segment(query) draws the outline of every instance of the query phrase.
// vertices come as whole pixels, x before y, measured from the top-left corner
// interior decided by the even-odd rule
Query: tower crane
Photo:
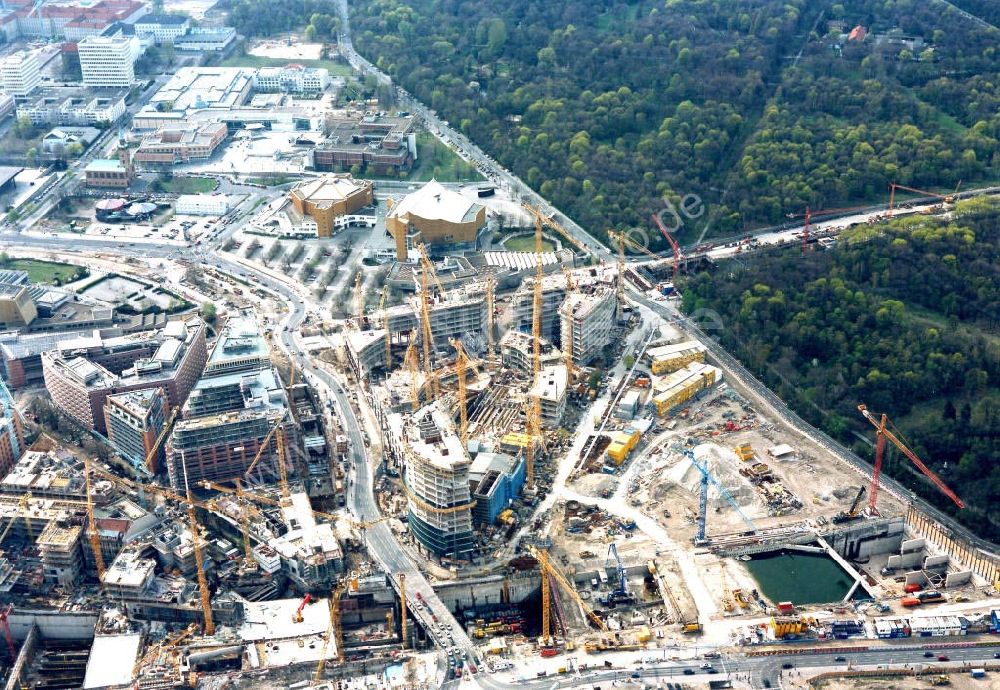
[[[167,420],[146,456],[143,465],[147,472],[152,476],[156,474],[158,468],[153,467],[153,461],[166,437],[172,428],[181,409],[181,405],[177,405],[171,412]]]
[[[460,426],[459,430],[463,448],[468,448],[468,407],[466,379],[466,366],[469,360],[460,340],[452,338],[450,342],[457,352],[456,367],[458,382],[458,398],[460,418]]]
[[[743,511],[734,497],[709,471],[706,465],[697,460],[692,451],[686,449],[683,454],[688,457],[692,464],[701,474],[699,512],[697,535],[694,541],[695,545],[701,546],[710,543],[706,537],[708,498],[708,489],[710,483],[716,487],[720,494],[736,511],[752,532],[756,532],[757,528],[753,522]]]
[[[387,314],[385,308],[390,290],[389,284],[387,282],[383,287],[378,308],[382,314],[383,326],[386,332],[385,337],[385,345],[386,363],[385,367],[387,374],[391,369],[392,364],[391,341],[391,333],[389,327]]]
[[[405,573],[400,573],[398,577],[398,582],[401,610],[401,626],[402,648],[405,649],[408,643],[408,636],[407,605],[405,585]]]
[[[608,628],[605,623],[589,606],[581,597],[569,580],[561,573],[551,561],[547,552],[529,544],[528,551],[538,562],[542,575],[542,642],[544,646],[549,646],[552,642],[550,623],[551,594],[550,588],[553,581],[570,595],[579,606],[588,619],[602,632],[607,632]]]
[[[667,230],[658,214],[653,214],[652,219],[672,249],[674,258],[673,265],[673,281],[676,285],[682,253],[679,244]]]
[[[338,583],[332,592],[329,604],[330,622],[323,638],[320,657],[313,675],[313,684],[319,684],[322,680],[323,673],[326,663],[326,655],[331,638],[335,638],[335,648],[338,662],[343,661],[343,640],[340,607],[340,599],[346,588],[343,583]]]
[[[424,371],[429,385],[428,397],[435,400],[440,394],[438,382],[431,365],[431,349],[433,345],[433,338],[430,319],[428,276],[433,273],[433,266],[425,248],[422,244],[417,246],[421,256],[422,269],[420,275],[420,292],[423,358]],[[436,281],[436,274],[433,275]]]
[[[961,180],[953,193],[945,195],[933,192],[926,191],[895,183],[890,183],[890,197],[887,215],[891,218],[895,205],[895,194],[897,189],[911,192],[939,199],[944,203],[950,204],[955,202],[961,185]]]
[[[495,324],[495,292],[496,282],[494,276],[491,275],[486,278],[485,285],[485,291],[487,310],[487,349],[489,360],[489,368],[491,372],[496,366],[495,338],[494,340]]]
[[[541,331],[543,278],[542,255],[542,224],[540,215],[537,215],[535,225],[535,254],[536,264],[533,291],[532,326],[532,385],[536,387],[539,383],[541,364]],[[529,396],[529,404],[531,411],[528,417],[529,434],[533,437],[529,444],[526,456],[526,485],[532,489],[534,482],[535,438],[541,437],[541,401],[539,396]]]
[[[186,462],[183,468],[187,499],[188,503],[187,510],[194,554],[196,563],[200,598],[204,619],[204,629],[206,637],[214,635],[215,629],[210,599],[210,593],[204,566],[204,559],[202,551],[202,536],[196,519],[195,510],[186,471]],[[184,462],[182,454],[182,463]]]
[[[535,220],[554,229],[584,255],[590,251],[584,243],[579,240],[571,233],[554,219],[554,213],[547,216],[543,215],[539,209],[527,202],[523,202],[522,206]]]
[[[93,553],[98,577],[98,582],[103,584],[103,577],[105,570],[105,566],[103,556],[101,549],[100,538],[96,525],[92,492],[92,486],[91,471],[92,467],[90,457],[85,455],[84,464],[85,486],[86,494],[88,529],[88,535]]]
[[[411,394],[413,411],[416,411],[420,406],[420,383],[418,374],[419,368],[415,346],[417,335],[414,329],[410,335],[409,342],[404,357],[404,363],[410,371],[411,385]]]
[[[891,424],[886,414],[882,413],[878,419],[870,412],[864,404],[860,404],[857,410],[877,429],[876,438],[876,450],[875,459],[869,494],[869,514],[878,515],[877,502],[880,478],[886,439],[892,443],[946,496],[959,508],[964,508],[965,504],[945,483],[939,476],[935,473],[887,427]]]

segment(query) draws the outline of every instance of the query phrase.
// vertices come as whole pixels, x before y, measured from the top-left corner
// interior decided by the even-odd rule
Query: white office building
[[[173,44],[176,38],[186,35],[190,27],[189,17],[182,15],[158,14],[148,14],[135,21],[135,33],[141,36],[151,36],[157,44]]]
[[[191,194],[179,196],[175,206],[175,213],[183,215],[223,216],[229,211],[229,197],[221,194]]]
[[[309,93],[322,92],[327,88],[330,82],[328,70],[321,68],[310,68],[294,64],[283,67],[264,67],[259,69],[255,77],[255,86],[258,91],[271,92]]]
[[[141,52],[139,40],[135,36],[128,37],[119,35],[114,37],[98,36],[90,36],[79,42],[78,48],[84,85],[90,87],[130,87],[135,80],[134,65]]]
[[[4,58],[0,66],[0,86],[4,92],[16,98],[28,97],[41,83],[40,63],[36,52],[32,51],[19,51]]]

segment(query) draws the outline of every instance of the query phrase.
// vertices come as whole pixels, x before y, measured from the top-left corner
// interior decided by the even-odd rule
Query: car
[[[630,677],[634,679],[637,679],[641,677],[641,675],[638,671],[631,673],[631,675]]]
[[[946,655],[939,655],[936,659],[940,662],[946,662],[950,660],[950,658]]]
[[[924,658],[932,658],[934,655],[934,653],[930,651],[926,651],[922,654]]]
[[[695,673],[694,669],[689,668],[685,668],[683,671],[684,676],[685,675],[694,675]]]
[[[719,673],[718,669],[713,668],[706,669],[706,673],[711,674],[715,674]]]
[[[707,663],[702,663],[700,666],[701,669],[707,669],[712,668],[712,664],[705,662]]]
[[[771,684],[770,680],[765,678],[764,680],[763,678],[763,687],[766,688],[771,688]]]
[[[837,662],[846,662],[846,657],[842,656],[838,656],[833,659]]]
[[[786,662],[782,664],[782,669],[791,669],[793,668],[793,664],[789,662]]]

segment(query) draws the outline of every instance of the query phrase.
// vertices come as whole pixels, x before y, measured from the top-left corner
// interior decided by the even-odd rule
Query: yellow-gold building
[[[418,190],[406,196],[390,210],[386,218],[386,228],[395,241],[398,261],[406,261],[410,250],[420,243],[430,246],[442,247],[464,245],[470,246],[475,244],[478,233],[486,224],[486,212],[485,207],[445,187],[434,179]]]
[[[340,229],[344,223],[344,218],[374,203],[373,184],[366,180],[356,180],[349,175],[327,175],[320,178],[302,182],[295,186],[289,193],[289,200],[299,215],[311,218],[316,224],[316,236],[320,238],[330,237],[336,229]]]

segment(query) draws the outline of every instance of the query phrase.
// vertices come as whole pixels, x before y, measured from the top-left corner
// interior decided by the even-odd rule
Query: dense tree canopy
[[[362,0],[352,3],[354,34],[360,51],[598,236],[611,226],[642,223],[667,200],[694,193],[709,203],[712,233],[725,234],[776,221],[805,209],[885,200],[888,182],[948,189],[996,176],[998,166],[1000,71],[998,35],[942,5],[914,0],[749,0],[596,0],[589,2],[514,0]],[[858,23],[870,29],[865,43],[847,42],[843,34]],[[985,0],[962,0],[970,12]]]
[[[916,450],[971,505],[959,517],[994,540],[1000,539],[1000,444],[995,433],[1000,427],[1000,341],[996,334],[1000,319],[1000,202],[979,200],[960,203],[953,218],[906,216],[878,226],[863,226],[845,232],[832,250],[801,257],[797,249],[782,250],[743,262],[743,270],[723,270],[694,277],[684,294],[685,310],[714,309],[723,319],[722,342],[806,418],[851,445],[856,431],[871,435],[855,409],[862,401],[875,411],[888,413]],[[916,478],[905,460],[893,465],[892,472],[944,508],[949,502],[930,485]],[[863,456],[872,457],[870,447],[858,447]]]

